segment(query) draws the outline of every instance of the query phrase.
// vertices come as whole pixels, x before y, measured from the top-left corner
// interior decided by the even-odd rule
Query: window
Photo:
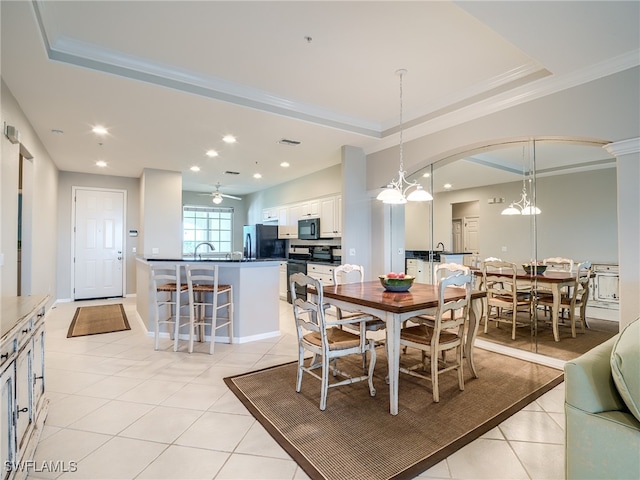
[[[183,254],[188,255],[192,255],[197,245],[202,242],[208,242],[213,245],[217,253],[227,253],[232,251],[233,212],[233,208],[223,207],[183,206]],[[201,247],[201,252],[206,252],[207,247]]]

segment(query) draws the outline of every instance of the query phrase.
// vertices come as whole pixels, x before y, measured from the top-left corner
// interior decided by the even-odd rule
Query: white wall
[[[511,200],[519,198],[522,183],[516,182],[436,194],[433,201],[434,215],[434,243],[442,241],[447,249],[451,249],[451,221],[453,214],[451,205],[478,200],[480,231],[479,236],[480,258],[494,256],[518,263],[528,262],[536,254],[533,250],[533,227],[531,221],[536,220],[537,243],[537,259],[556,256],[571,258],[577,261],[589,260],[593,262],[618,263],[617,229],[616,168],[604,169],[558,176],[537,178],[536,187],[537,203],[543,213],[535,217],[519,216],[502,216],[501,212]],[[422,230],[417,237],[407,238],[407,247],[415,245],[429,234],[428,230]],[[426,208],[409,205],[407,209],[408,223],[413,222],[416,215],[424,216],[415,209]],[[505,204],[488,204],[487,199],[495,197],[505,197]],[[407,227],[407,232],[416,235],[415,228]],[[423,222],[425,229],[428,222]]]
[[[30,271],[31,285],[30,291],[34,294],[49,294],[55,300],[56,292],[57,212],[56,206],[58,191],[58,171],[12,94],[2,80],[1,85],[1,124],[6,123],[16,127],[20,131],[22,145],[33,157],[32,179],[33,205],[31,229],[32,245],[31,272]],[[18,189],[17,169],[20,144],[12,145],[3,133],[0,137],[0,205],[1,215],[0,252],[4,254],[4,265],[0,268],[2,272],[0,287],[3,296],[15,295],[17,288],[17,207]]]
[[[182,176],[180,172],[152,169],[146,168],[143,172],[140,181],[140,219],[142,235],[139,240],[140,246],[139,254],[145,258],[182,259]]]

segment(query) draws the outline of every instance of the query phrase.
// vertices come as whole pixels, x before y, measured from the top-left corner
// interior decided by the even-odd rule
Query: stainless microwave
[[[320,238],[320,218],[306,218],[298,221],[298,239],[313,240]]]

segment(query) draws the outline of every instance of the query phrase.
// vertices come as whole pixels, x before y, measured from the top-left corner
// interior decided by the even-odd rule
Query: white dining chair
[[[301,392],[303,374],[307,373],[321,381],[320,410],[326,410],[328,389],[339,386],[367,380],[371,397],[375,395],[376,391],[373,384],[373,376],[376,360],[375,344],[373,340],[367,340],[365,336],[339,328],[350,323],[352,319],[328,321],[326,315],[322,282],[302,273],[297,273],[290,276],[290,284],[298,344],[298,362],[296,386],[296,391]],[[368,373],[360,376],[352,376],[338,369],[337,360],[349,355],[361,355],[370,354]],[[315,294],[309,295],[305,298],[299,295],[297,287],[301,287],[304,292],[309,286],[315,290]],[[306,350],[313,354],[309,365],[305,365],[304,355]],[[329,383],[329,377],[339,377],[344,379]],[[314,371],[318,369],[322,370],[320,376]]]
[[[512,327],[512,340],[516,340],[516,327],[526,324],[518,316],[518,312],[522,311],[526,312],[530,323],[531,317],[532,296],[531,291],[522,291],[518,290],[517,273],[517,267],[514,263],[499,261],[484,261],[483,266],[483,277],[482,288],[487,292],[486,301],[484,333],[488,333],[489,321],[494,321],[499,328],[500,323],[509,323]]]
[[[386,323],[379,318],[360,311],[345,311],[336,307],[336,317],[340,320],[345,320],[350,319],[355,323],[346,324],[344,328],[351,328],[359,331],[360,335],[367,337],[367,332],[376,332],[385,329]],[[362,283],[364,280],[364,268],[362,265],[348,264],[343,264],[333,268],[333,284],[336,285],[344,283]],[[363,354],[363,368],[365,372],[367,367],[366,358],[366,354]],[[376,346],[382,345],[385,340],[373,338],[376,342]]]
[[[432,385],[433,401],[439,403],[439,375],[456,369],[458,377],[459,389],[464,391],[464,373],[463,360],[465,331],[469,316],[473,278],[471,274],[458,273],[442,279],[438,286],[438,306],[435,314],[433,327],[424,324],[407,327],[402,329],[400,335],[400,345],[420,350],[421,354],[421,362],[409,367],[400,367],[400,372],[414,376],[430,380]],[[464,296],[457,300],[445,302],[445,291],[447,287],[456,287],[464,289]],[[446,352],[455,349],[455,362],[444,362]]]

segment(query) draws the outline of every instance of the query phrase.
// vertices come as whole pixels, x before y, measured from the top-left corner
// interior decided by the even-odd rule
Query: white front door
[[[75,192],[74,259],[74,299],[101,298],[123,296],[123,241],[124,191],[82,189],[78,188]]]

